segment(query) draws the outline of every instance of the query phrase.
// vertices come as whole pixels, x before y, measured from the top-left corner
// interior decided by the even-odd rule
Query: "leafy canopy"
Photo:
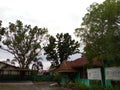
[[[47,39],[48,34],[46,33],[48,32],[46,28],[39,28],[36,26],[32,28],[31,25],[23,25],[23,23],[21,21],[17,20],[15,24],[13,23],[9,23],[9,26],[6,28],[3,40],[2,39],[3,46],[0,48],[2,49],[9,52],[10,53],[14,55],[14,59],[16,59],[21,69],[22,68],[29,68],[29,66],[32,62],[33,61],[37,61],[39,59],[38,56],[41,52],[43,45]]]
[[[56,38],[52,36],[49,38],[49,44],[45,47],[44,48],[46,56],[47,54],[47,59],[50,60],[55,61],[57,65],[60,61],[61,64],[63,61],[63,60],[67,60],[69,57],[69,56],[74,54],[79,53],[79,49],[80,43],[79,45],[78,41],[73,40],[71,36],[72,35],[70,35],[67,33],[63,34],[64,33],[58,34],[57,33]]]
[[[3,27],[2,26],[2,21],[0,19],[0,42],[2,38],[2,34],[3,36],[5,32],[5,28]]]
[[[94,58],[100,59],[106,61],[106,62],[110,60],[113,61],[117,61],[119,59],[120,61],[120,0],[107,0],[102,3],[103,4],[94,3],[89,7],[88,11],[83,18],[83,23],[82,23],[80,28],[78,28],[75,30],[75,34],[79,37],[80,37],[83,42],[85,46],[84,50],[85,54],[88,59],[88,60],[92,60]]]

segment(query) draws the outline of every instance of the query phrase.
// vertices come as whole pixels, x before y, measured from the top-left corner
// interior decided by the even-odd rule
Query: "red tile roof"
[[[55,72],[76,72],[78,71],[74,69],[77,68],[79,68],[84,66],[88,63],[86,57],[83,57],[79,58],[73,61],[69,61],[65,60],[63,62],[60,66],[60,67],[55,70]],[[102,66],[102,65],[101,61],[97,60],[93,61],[92,65],[95,66]]]
[[[72,64],[73,69],[74,68],[79,67],[81,67],[87,64],[87,61],[85,57],[80,57],[82,58],[79,58],[71,62]]]
[[[77,70],[73,69],[71,66],[71,62],[69,61],[64,60],[58,69],[55,70],[55,72],[77,72]]]
[[[73,61],[66,61],[65,59],[59,68],[54,71],[56,72],[76,72],[78,71],[73,68],[80,67],[81,67],[87,64],[87,61],[85,57],[81,57],[83,58],[79,58]]]

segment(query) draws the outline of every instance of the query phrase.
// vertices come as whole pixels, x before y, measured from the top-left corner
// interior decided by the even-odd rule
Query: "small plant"
[[[56,81],[60,86],[60,82],[62,78],[62,77],[61,73],[55,73],[54,76],[54,81]]]

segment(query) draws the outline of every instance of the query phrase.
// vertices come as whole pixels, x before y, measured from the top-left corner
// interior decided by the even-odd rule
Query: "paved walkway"
[[[0,82],[0,85],[32,85],[34,83],[31,81],[22,81],[18,82]]]
[[[46,83],[41,83],[35,84],[30,81],[28,82],[19,82],[5,83],[0,83],[0,90],[69,90],[61,87],[52,87],[51,88],[50,83],[44,82]]]

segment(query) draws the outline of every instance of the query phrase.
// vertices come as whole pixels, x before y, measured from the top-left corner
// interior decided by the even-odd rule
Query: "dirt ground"
[[[49,83],[39,83],[35,84],[30,82],[31,83],[0,83],[0,90],[69,90],[62,87],[55,87],[51,86],[53,87],[49,86],[51,84]]]

